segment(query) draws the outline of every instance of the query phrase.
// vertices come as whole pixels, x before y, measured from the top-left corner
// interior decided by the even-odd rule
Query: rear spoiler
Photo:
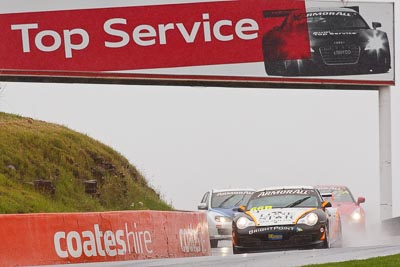
[[[353,10],[357,12],[358,14],[359,12],[359,6],[347,6],[345,7]]]

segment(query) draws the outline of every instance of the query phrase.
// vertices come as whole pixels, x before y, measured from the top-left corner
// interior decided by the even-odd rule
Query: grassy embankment
[[[172,209],[148,183],[144,177],[121,155],[109,147],[82,134],[77,133],[62,126],[0,112],[0,213],[72,212],[149,209],[154,210],[168,210]],[[85,193],[85,186],[84,181],[97,180],[97,192],[93,194]],[[37,180],[51,182],[53,191],[37,187]]]
[[[396,267],[400,266],[400,253],[395,255],[380,257],[379,257],[363,260],[355,260],[342,262],[321,264],[309,265],[303,266],[306,267],[366,267],[364,266],[373,267]]]

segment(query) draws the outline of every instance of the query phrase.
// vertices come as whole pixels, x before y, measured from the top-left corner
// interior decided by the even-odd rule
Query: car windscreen
[[[360,15],[354,12],[308,12],[307,15],[307,21],[309,30],[341,30],[362,29],[369,29],[368,24],[362,19]]]
[[[252,191],[227,191],[223,192],[216,192],[212,194],[211,205],[212,208],[231,208],[246,204],[248,200],[254,192]]]
[[[317,193],[313,190],[269,190],[255,193],[249,201],[247,205],[247,210],[252,210],[260,208],[266,208],[270,209],[277,208],[308,207],[319,207],[320,203]]]
[[[324,192],[331,193],[332,195],[332,197],[326,198],[325,197],[323,198],[333,203],[338,202],[355,202],[355,201],[351,193],[348,189],[342,188],[337,188],[335,189],[320,189],[321,194],[326,193]]]

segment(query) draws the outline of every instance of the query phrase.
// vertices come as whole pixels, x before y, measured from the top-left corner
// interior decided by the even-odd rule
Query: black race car
[[[391,67],[391,61],[389,44],[387,34],[377,29],[382,25],[378,22],[372,22],[372,29],[361,16],[358,11],[358,7],[352,7],[350,8],[312,8],[308,9],[306,14],[301,14],[295,11],[285,12],[281,12],[281,16],[285,17],[282,24],[264,35],[263,38],[263,49],[265,68],[267,74],[273,76],[293,76],[326,75],[330,76],[339,75],[349,75],[375,73],[385,73],[389,71]],[[282,45],[289,34],[296,30],[293,25],[297,27],[304,26],[308,26],[308,35],[310,46],[310,55],[302,58],[289,60],[282,51]]]
[[[257,191],[252,195],[248,202],[246,207],[241,207],[238,214],[234,218],[232,224],[232,231],[233,253],[236,254],[250,252],[279,249],[296,248],[329,248],[332,244],[340,245],[342,238],[341,224],[340,217],[336,208],[332,208],[330,203],[323,200],[318,190],[308,186],[299,186],[297,187],[280,187],[268,188]]]

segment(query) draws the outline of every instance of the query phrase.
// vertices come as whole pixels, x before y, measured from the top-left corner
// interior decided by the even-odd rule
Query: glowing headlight
[[[298,219],[298,224],[305,224],[309,226],[311,226],[315,225],[318,221],[318,215],[314,213],[310,213],[308,214],[304,217],[299,220]]]
[[[351,217],[354,221],[359,221],[361,218],[361,214],[360,209],[357,209],[352,212]]]
[[[365,50],[379,50],[384,48],[384,44],[385,40],[384,41],[383,35],[379,35],[373,34],[375,35],[370,36],[367,44],[365,48]]]
[[[231,219],[231,218],[223,216],[215,216],[215,221],[218,222],[224,223],[233,221]]]
[[[241,217],[237,220],[236,225],[238,229],[244,229],[250,226],[255,226],[255,225],[254,221],[252,221],[246,217]]]

